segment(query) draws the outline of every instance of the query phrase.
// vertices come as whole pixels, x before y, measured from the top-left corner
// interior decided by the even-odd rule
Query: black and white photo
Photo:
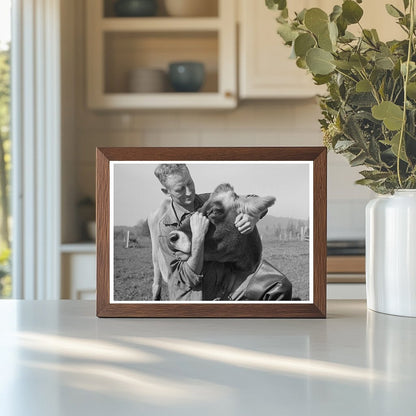
[[[113,231],[111,244],[113,251],[111,272],[112,282],[111,288],[112,302],[163,301],[255,301],[310,302],[312,297],[311,293],[313,273],[310,252],[311,230],[312,162],[307,162],[203,162],[188,161],[174,162],[115,162],[110,165],[112,180],[111,214]]]

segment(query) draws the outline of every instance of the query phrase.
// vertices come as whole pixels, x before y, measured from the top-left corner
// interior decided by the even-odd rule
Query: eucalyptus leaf
[[[342,60],[333,60],[332,63],[338,68],[342,70],[349,70],[352,68],[352,64],[350,62]]]
[[[288,21],[286,16],[285,18],[282,14],[276,18],[276,21],[281,24],[288,24]]]
[[[376,29],[371,29],[371,31],[373,38],[376,42],[379,42],[380,40]]]
[[[369,179],[376,180],[385,179],[391,175],[389,172],[382,172],[375,170],[370,170],[368,171],[363,171],[359,172],[364,178]]]
[[[306,62],[305,58],[303,57],[299,57],[296,59],[296,63],[297,67],[301,68],[302,69],[306,69],[308,68]]]
[[[364,29],[362,33],[363,33],[365,39],[369,44],[374,45],[376,43],[372,33],[370,30]]]
[[[380,150],[377,139],[373,136],[370,137],[369,144],[369,151],[370,155],[373,160],[374,164],[377,166],[379,166],[381,162],[381,155]]]
[[[336,21],[339,33],[341,37],[345,35],[347,27],[348,27],[348,23],[342,14],[341,17],[340,15]]]
[[[367,186],[370,186],[374,184],[374,180],[372,179],[360,179],[356,181],[355,180],[355,184]]]
[[[363,164],[367,158],[367,157],[364,151],[357,156],[356,157],[351,159],[350,162],[350,166],[353,167],[359,166]]]
[[[293,41],[297,38],[298,34],[298,33],[295,29],[294,31],[290,25],[285,23],[286,24],[280,24],[278,28],[278,33],[287,44],[291,43]]]
[[[406,63],[404,62],[405,63],[401,63],[400,67],[400,71],[402,75],[403,77],[404,75],[405,77],[407,68],[406,67]],[[409,65],[409,73],[410,73],[416,70],[416,65],[415,63],[411,61]]]
[[[334,5],[332,13],[329,16],[331,22],[335,22],[342,14],[342,7],[338,5]]]
[[[407,84],[407,97],[411,99],[416,100],[416,82],[411,82]]]
[[[354,141],[348,140],[338,140],[334,146],[334,150],[338,152],[344,152],[354,145]]]
[[[328,26],[329,34],[331,41],[335,48],[337,42],[338,34],[338,28],[335,22],[329,22]]]
[[[287,1],[285,0],[265,0],[265,3],[268,8],[272,10],[281,10],[285,9],[287,5]]]
[[[316,35],[318,35],[326,30],[327,30],[327,25],[329,20],[327,15],[322,9],[318,8],[312,8],[307,10],[305,14],[304,23],[309,30]]]
[[[322,75],[326,75],[334,71],[335,65],[332,63],[333,59],[333,55],[329,52],[319,48],[313,48],[308,51],[306,55],[306,62],[310,71],[315,75],[316,74]]]
[[[375,59],[375,64],[378,68],[386,70],[393,70],[394,68],[395,62],[394,62],[392,57],[391,57],[380,56]]]
[[[331,39],[329,31],[329,30],[328,26],[327,29],[319,34],[318,37],[318,44],[320,48],[325,50],[329,52],[333,52],[334,50],[334,45]]]
[[[386,4],[385,7],[388,13],[392,16],[397,18],[405,16],[404,15],[401,11],[391,4]]]
[[[294,45],[294,49],[297,56],[300,57],[304,58],[309,49],[313,48],[316,44],[316,42],[314,38],[311,34],[307,33],[301,33],[295,40]]]
[[[353,67],[359,70],[363,69],[368,63],[368,61],[362,56],[358,54],[353,54],[355,55],[352,55],[349,61]]]
[[[405,143],[404,139],[402,142],[402,146],[400,148],[400,156],[398,156],[399,154],[400,134],[400,132],[399,131],[397,134],[393,136],[392,140],[389,143],[389,144],[394,155],[404,161],[407,162],[409,161],[405,150]]]
[[[344,35],[339,37],[338,40],[339,42],[344,43],[349,43],[357,39],[355,35],[352,33],[348,31],[345,31]],[[337,24],[337,28],[339,32],[339,28]]]
[[[400,129],[402,125],[403,111],[400,106],[397,105],[390,101],[384,101],[377,105],[372,108],[372,114],[375,119],[383,121],[384,125],[390,130],[395,131]]]
[[[409,0],[403,0],[403,2],[405,10],[409,7]]]
[[[296,17],[298,21],[303,23],[304,21],[305,15],[307,10],[305,7],[302,11],[296,14]]]
[[[342,5],[342,9],[343,11],[342,15],[349,24],[351,24],[358,23],[363,15],[363,9],[354,1],[350,0],[346,0]]]
[[[356,84],[356,91],[360,93],[361,92],[371,92],[372,88],[371,89],[371,84],[368,80],[364,79],[363,79]]]
[[[314,74],[313,79],[316,85],[323,85],[329,83],[331,79],[331,76],[327,74],[327,75]]]
[[[367,150],[367,141],[363,129],[362,130],[363,118],[358,114],[354,114],[349,116],[345,123],[344,130],[345,134],[349,139],[354,141],[356,145],[358,145],[359,149],[363,149]]]

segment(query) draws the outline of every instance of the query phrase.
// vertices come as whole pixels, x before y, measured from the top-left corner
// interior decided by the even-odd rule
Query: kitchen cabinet
[[[284,45],[277,33],[277,25],[275,18],[278,12],[267,9],[263,1],[239,0],[239,94],[242,99],[258,98],[263,99],[273,99],[308,98],[323,92],[322,88],[314,85],[310,74],[296,66],[295,61],[289,58],[292,50]],[[296,4],[296,10],[313,7],[320,7],[326,9],[325,4],[329,0],[298,0]]]
[[[63,244],[61,247],[61,261],[62,273],[61,298],[65,299],[80,300],[95,300],[96,296],[96,265],[95,244],[91,243],[79,243],[77,244]]]
[[[89,109],[147,109],[170,108],[233,108],[237,105],[236,31],[236,6],[234,1],[226,0],[208,0],[217,3],[217,16],[197,17],[172,17],[161,14],[154,17],[114,17],[110,1],[98,0],[87,0],[86,5],[87,17],[86,21],[87,45],[87,101]],[[179,61],[198,61],[204,63],[206,74],[205,81],[201,91],[193,93],[177,93],[167,88],[166,92],[150,93],[139,93],[129,92],[127,79],[130,71],[141,68],[156,69],[167,71],[169,63]]]
[[[275,11],[268,10],[263,1],[239,0],[238,6],[239,26],[239,96],[243,99],[276,99],[306,98],[325,93],[325,87],[314,85],[311,75],[296,66],[295,61],[289,58],[292,50],[284,44],[277,32],[277,24],[274,18],[279,14]],[[381,40],[387,40],[395,38],[403,38],[403,33],[392,17],[387,14],[384,6],[377,0],[367,0],[360,5],[364,10],[364,15],[361,23],[364,27],[377,29]],[[334,4],[341,4],[341,1],[336,2],[332,0],[299,0],[288,4],[292,14],[294,10],[299,11],[305,8],[319,7],[329,13],[332,9]],[[351,25],[348,30],[356,33],[360,30],[358,25]],[[402,0],[392,0],[391,3],[402,9]]]

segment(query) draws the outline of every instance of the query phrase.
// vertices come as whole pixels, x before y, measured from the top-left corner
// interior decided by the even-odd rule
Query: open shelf
[[[216,6],[217,11],[215,16],[191,17],[168,17],[162,8],[156,17],[114,17],[113,8],[114,1],[90,0],[86,3],[87,11],[87,97],[88,107],[92,109],[165,109],[172,108],[201,109],[205,108],[218,109],[236,108],[237,103],[236,42],[236,17],[235,3],[228,0],[211,0]],[[201,62],[205,69],[205,79],[200,91],[189,93],[176,93],[167,81],[165,87],[140,89],[140,91],[158,91],[149,93],[137,93],[138,88],[129,88],[129,75],[132,71],[144,68],[162,70],[167,75],[170,63],[185,61]]]
[[[105,34],[104,46],[105,62],[105,79],[104,94],[129,94],[128,81],[130,71],[140,68],[148,68],[164,70],[167,79],[169,64],[178,61],[194,61],[203,62],[205,69],[205,80],[200,92],[190,94],[194,95],[204,93],[218,93],[218,41],[216,32],[191,33],[185,32],[142,33],[130,32],[113,32]],[[175,93],[167,81],[165,91],[156,93],[156,95],[166,93]],[[175,99],[185,98],[190,93],[180,93]]]

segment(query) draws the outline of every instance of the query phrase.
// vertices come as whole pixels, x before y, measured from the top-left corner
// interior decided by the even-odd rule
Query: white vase
[[[378,312],[403,316],[416,317],[416,190],[397,190],[393,196],[380,196],[367,204],[366,211],[366,276],[367,304],[368,308]]]

